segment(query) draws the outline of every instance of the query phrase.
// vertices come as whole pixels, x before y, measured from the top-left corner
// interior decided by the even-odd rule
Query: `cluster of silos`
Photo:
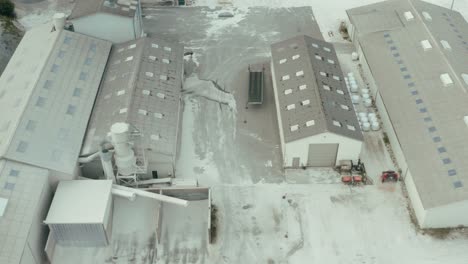
[[[377,118],[377,117],[376,113],[372,112],[359,112],[357,116],[362,131],[370,131],[370,130],[374,131],[378,131],[380,128],[380,124]]]
[[[361,97],[363,103],[365,107],[371,107],[372,105],[372,100],[369,93],[369,89],[363,88],[364,89],[359,89],[359,87],[357,83],[353,72],[349,72],[345,78],[346,85],[349,91],[352,93],[351,98],[353,104],[359,104],[361,101]],[[360,90],[360,94],[359,96],[359,92]]]

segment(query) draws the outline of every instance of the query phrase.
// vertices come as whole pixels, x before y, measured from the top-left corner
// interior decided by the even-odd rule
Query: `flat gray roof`
[[[468,150],[468,125],[463,118],[468,115],[468,80],[464,80],[462,74],[468,73],[468,24],[458,12],[417,0],[393,0],[353,9],[347,11],[351,21],[355,25],[362,50],[369,65],[396,133],[424,207],[427,209],[468,199]],[[440,78],[446,73],[454,84],[445,86]],[[448,42],[451,48],[444,48],[442,41]],[[382,24],[391,25],[385,28]]]
[[[133,18],[138,7],[138,0],[78,0],[72,10],[72,12],[68,18],[71,19],[75,19],[86,16],[101,12],[106,13]]]
[[[289,142],[326,132],[330,132],[347,137],[359,140],[364,140],[359,125],[344,79],[333,45],[325,41],[302,35],[271,45],[274,76],[277,87],[278,98],[285,142]],[[295,126],[298,126],[296,131]]]
[[[100,142],[106,138],[112,124],[116,122],[127,122],[141,132],[141,140],[135,142],[137,150],[140,146],[148,151],[170,157],[175,157],[177,149],[177,140],[181,102],[181,95],[183,72],[183,46],[178,43],[157,38],[142,38],[113,46],[106,70],[90,121],[86,138],[82,150],[82,154],[89,154],[98,150]]]
[[[49,171],[47,170],[24,164],[0,159],[0,198],[8,199],[7,205],[3,215],[0,218],[0,263],[5,264],[15,264],[24,262],[26,260],[21,261],[23,254],[24,248],[28,246],[28,238],[33,225],[37,231],[36,226],[42,226],[42,216],[45,212],[40,211],[45,207],[48,207],[44,203],[48,202],[48,181]],[[42,252],[44,248],[33,248],[30,249],[34,252]],[[35,245],[34,243],[29,245]]]
[[[27,32],[0,79],[0,109],[2,113],[10,113],[0,115],[0,156],[12,160],[17,161],[73,175],[93,105],[99,86],[111,46],[109,42],[64,30],[51,32],[52,25],[45,25]]]

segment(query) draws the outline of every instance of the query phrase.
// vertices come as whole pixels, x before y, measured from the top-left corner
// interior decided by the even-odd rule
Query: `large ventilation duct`
[[[133,150],[129,141],[129,124],[121,122],[112,125],[111,129],[111,140],[114,147],[115,154],[114,157],[117,168],[120,175],[126,176],[135,174],[136,168],[136,159],[135,154]]]

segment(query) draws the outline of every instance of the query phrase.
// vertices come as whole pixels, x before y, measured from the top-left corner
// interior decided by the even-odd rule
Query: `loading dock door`
[[[309,144],[308,159],[308,166],[321,167],[334,167],[336,163],[336,160],[338,148],[338,144]]]

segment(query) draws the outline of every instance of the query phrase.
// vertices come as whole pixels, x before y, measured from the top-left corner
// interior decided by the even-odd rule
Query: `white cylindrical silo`
[[[363,100],[370,99],[370,95],[368,94],[362,94],[362,96]]]
[[[364,88],[362,89],[361,90],[361,94],[369,94],[369,89]]]
[[[114,158],[118,169],[118,172],[123,175],[130,175],[135,173],[136,162],[136,158],[134,152],[131,147],[129,140],[129,124],[120,122],[112,125],[111,130],[111,137],[115,152]]]
[[[359,112],[358,115],[360,118],[365,117],[367,117],[367,112]]]
[[[351,97],[353,105],[354,104],[359,104],[360,102],[360,96],[358,95],[352,95]]]
[[[66,20],[66,15],[63,13],[55,13],[53,16],[53,24],[55,28],[57,31],[62,30],[64,29]]]
[[[376,116],[369,116],[368,118],[371,123],[374,122],[378,122],[378,120]]]
[[[380,125],[379,122],[372,122],[371,128],[373,131],[377,131],[380,129]]]
[[[350,88],[351,92],[355,93],[358,92],[358,88],[359,89],[357,84],[355,82],[354,84],[350,84]]]
[[[365,116],[361,117],[360,116],[360,120],[362,123],[366,123],[369,122],[369,119]]]
[[[364,102],[364,106],[367,107],[371,107],[372,105],[372,100],[370,99],[365,99]]]
[[[362,131],[369,131],[371,126],[370,123],[366,122],[365,122],[363,123],[362,124],[362,128],[361,126]]]
[[[370,112],[369,114],[368,112],[368,117],[369,119],[374,118],[376,118],[376,113]]]

